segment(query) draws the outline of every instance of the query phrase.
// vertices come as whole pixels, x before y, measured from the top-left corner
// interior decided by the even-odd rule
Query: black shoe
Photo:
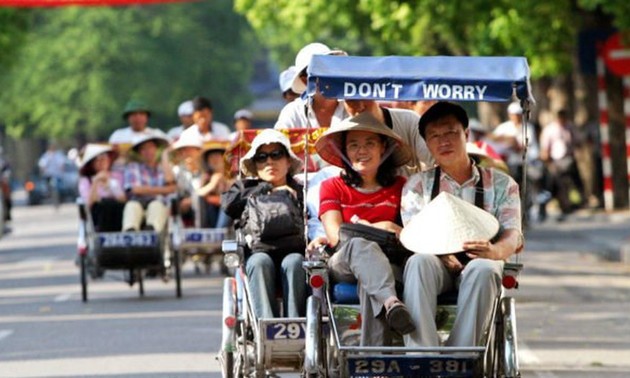
[[[412,332],[416,329],[415,325],[407,308],[402,302],[396,302],[387,310],[386,314],[386,318],[387,322],[391,328],[397,332],[402,335],[408,334]]]

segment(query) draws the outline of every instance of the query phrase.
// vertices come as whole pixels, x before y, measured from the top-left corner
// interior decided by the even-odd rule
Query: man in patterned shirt
[[[138,231],[145,217],[147,227],[161,233],[165,226],[168,216],[168,209],[166,205],[165,197],[175,191],[176,187],[172,171],[165,156],[160,154],[160,148],[168,146],[168,140],[159,134],[137,136],[132,145],[132,150],[139,158],[139,162],[131,162],[125,167],[124,176],[124,186],[129,200],[123,210],[123,231]]]
[[[475,346],[479,344],[490,319],[494,300],[500,294],[503,264],[505,260],[522,248],[521,220],[519,190],[517,183],[509,176],[497,170],[478,167],[466,153],[468,117],[465,110],[458,105],[447,102],[437,102],[422,117],[419,126],[420,133],[436,161],[437,167],[411,176],[404,187],[401,202],[402,222],[406,225],[415,214],[419,212],[441,191],[445,191],[483,208],[497,218],[501,226],[500,234],[493,240],[469,240],[462,245],[463,253],[439,256],[418,254],[411,257],[406,264],[404,274],[404,301],[409,308],[417,330],[405,336],[405,345],[410,346],[438,346],[439,342],[435,321],[437,295],[455,288],[459,288],[457,316],[447,343],[452,346]],[[482,195],[476,196],[477,191],[483,191]],[[434,183],[439,186],[434,190]]]

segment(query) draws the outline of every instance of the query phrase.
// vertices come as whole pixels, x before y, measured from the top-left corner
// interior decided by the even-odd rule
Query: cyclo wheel
[[[172,264],[174,269],[176,288],[176,297],[181,299],[182,295],[181,274],[181,269],[180,250],[176,248],[172,250]]]
[[[516,316],[515,311],[515,302],[514,298],[508,297],[501,298],[500,305],[501,327],[501,333],[497,335],[497,340],[502,347],[498,350],[498,374],[507,378],[516,378],[521,376],[520,371],[518,358],[517,341]]]
[[[324,344],[322,341],[322,316],[321,303],[320,299],[310,295],[307,300],[306,331],[304,365],[304,376],[311,378],[319,377],[325,372],[324,353],[323,354]]]
[[[144,288],[143,271],[140,269],[136,269],[135,272],[139,289],[139,295],[142,297],[144,297]]]
[[[87,255],[85,254],[81,254],[80,257],[80,278],[82,290],[82,299],[83,303],[88,301],[87,280]]]

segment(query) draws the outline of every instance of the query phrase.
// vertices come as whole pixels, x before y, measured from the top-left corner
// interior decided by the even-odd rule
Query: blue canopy
[[[512,100],[514,95],[518,98],[534,103],[529,84],[529,68],[525,57],[472,57],[450,56],[422,57],[393,56],[377,57],[315,55],[308,66],[308,82],[307,95],[312,96],[318,88],[325,97],[334,98],[382,100],[401,101],[424,100],[479,101],[499,102]]]

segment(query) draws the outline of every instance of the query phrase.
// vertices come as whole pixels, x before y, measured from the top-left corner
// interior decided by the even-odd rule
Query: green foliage
[[[245,15],[259,34],[262,40],[276,53],[276,57],[286,65],[291,63],[296,51],[309,42],[318,41],[343,48],[352,54],[397,55],[524,55],[529,59],[533,77],[558,74],[569,70],[576,30],[579,25],[574,19],[572,2],[568,0],[557,0],[552,2],[497,0],[460,0],[454,1],[432,0],[339,0],[333,2],[326,0],[236,0],[236,9]]]
[[[44,136],[67,137],[82,133],[91,138],[105,139],[111,131],[124,125],[121,116],[124,105],[130,98],[144,99],[154,112],[150,125],[166,129],[177,124],[176,109],[179,103],[196,95],[209,96],[213,102],[219,120],[250,101],[247,87],[258,48],[255,38],[245,19],[234,13],[232,0],[214,0],[191,3],[122,7],[77,7],[37,10],[32,29],[18,55],[18,64],[0,78],[0,85],[7,89],[0,93],[0,122],[6,123],[10,134],[17,137],[27,134]]]
[[[0,66],[8,66],[13,60],[14,53],[22,41],[27,29],[29,12],[25,10],[0,7]]]
[[[613,25],[619,29],[627,32],[630,31],[630,2],[626,0],[578,0],[578,4],[582,7],[589,10],[595,10],[599,7],[604,13],[612,17]]]

